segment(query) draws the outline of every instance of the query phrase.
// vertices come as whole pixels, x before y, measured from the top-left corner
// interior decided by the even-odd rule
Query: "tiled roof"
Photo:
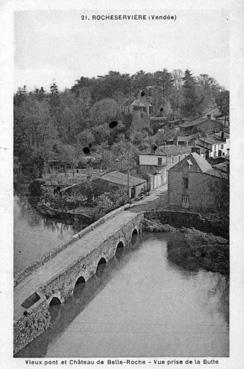
[[[159,117],[152,117],[151,115],[150,120],[151,121],[161,121],[165,122],[167,119],[167,117],[161,117],[163,116]]]
[[[180,171],[187,167],[191,166],[191,171],[206,173],[208,171],[212,169],[212,166],[201,156],[195,152],[194,152],[192,153],[191,153],[172,167],[170,168],[170,172],[171,170],[176,171]]]
[[[201,156],[195,152],[191,153],[191,155],[194,159],[196,163],[202,172],[206,172],[212,169],[212,167],[208,162],[207,160],[206,160]]]
[[[218,170],[214,168],[212,168],[212,169],[206,172],[206,173],[215,177],[227,179],[228,177],[228,176],[227,172],[224,172],[220,170]]]
[[[116,171],[112,172],[107,173],[100,177],[100,179],[113,183],[120,185],[127,186],[128,184],[128,179],[127,174],[126,174]],[[145,180],[141,178],[138,178],[133,176],[129,176],[129,182],[130,186],[136,186],[145,182]]]
[[[199,118],[189,122],[185,122],[179,126],[182,128],[186,128],[189,127],[196,126],[205,122],[210,121],[216,123],[220,123],[218,124],[222,125],[221,122],[220,122],[216,120],[211,119],[211,118],[210,118],[203,117]]]
[[[147,101],[145,99],[142,101],[141,99],[137,99],[133,101],[131,105],[134,106],[140,106],[144,107],[147,106],[151,106],[151,104]]]
[[[174,145],[168,145],[164,146],[160,146],[157,150],[157,151],[155,152],[160,153],[158,152],[166,154],[168,156],[173,156],[190,153],[192,148],[192,146],[183,146],[185,147]]]
[[[186,158],[179,162],[169,169],[171,171],[180,171],[186,167],[185,163],[187,163],[187,165],[191,167],[193,172],[199,172],[207,174],[215,177],[227,179],[227,173],[222,172],[222,171],[212,167],[208,161],[206,160],[201,156],[195,152],[194,152],[190,154],[189,154]]]
[[[178,134],[177,139],[177,141],[189,141],[193,139],[194,139],[198,138],[196,136],[198,135],[194,134],[191,134],[193,135],[183,136],[179,136]]]
[[[201,141],[205,142],[209,144],[216,144],[222,142],[226,142],[226,139],[230,138],[228,133],[224,133],[224,137],[222,139],[222,132],[218,132],[220,133],[215,133],[211,135],[209,135],[205,137],[199,138],[199,141]]]
[[[223,172],[227,173],[229,169],[229,160],[225,160],[224,162],[217,164],[213,165],[213,169],[214,168]]]

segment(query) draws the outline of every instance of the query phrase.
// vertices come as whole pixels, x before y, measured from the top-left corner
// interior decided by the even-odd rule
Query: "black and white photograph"
[[[231,62],[230,22],[232,13],[225,7],[199,8],[131,7],[124,3],[122,7],[39,8],[15,9],[13,13],[12,166],[13,243],[12,274],[12,361],[30,366],[42,365],[59,368],[96,365],[181,366],[199,367],[203,364],[210,368],[221,367],[220,359],[230,360],[231,297],[236,291],[232,278],[237,270],[229,262],[233,251],[230,207],[232,155],[232,129],[235,123],[230,112]]]

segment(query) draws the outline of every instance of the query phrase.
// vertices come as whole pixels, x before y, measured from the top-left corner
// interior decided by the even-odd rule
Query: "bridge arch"
[[[101,257],[97,265],[96,271],[96,275],[99,276],[104,272],[107,262],[105,258],[106,257]]]
[[[73,289],[73,296],[76,298],[80,297],[82,293],[82,292],[84,289],[86,281],[85,279],[81,274],[77,279]]]
[[[133,228],[135,229],[132,231],[131,240],[131,244],[134,245],[135,245],[136,241],[137,243],[138,235],[139,233],[137,228]]]
[[[121,239],[116,246],[115,255],[118,259],[119,258],[121,257],[124,251],[125,247],[124,243]]]
[[[57,295],[53,295],[49,300],[49,312],[51,316],[51,320],[53,321],[56,320],[59,315],[60,311],[61,304],[61,300]]]

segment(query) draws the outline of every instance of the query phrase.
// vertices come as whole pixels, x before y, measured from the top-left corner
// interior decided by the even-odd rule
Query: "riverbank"
[[[226,230],[219,228],[219,224],[216,225],[212,224],[212,229],[210,226],[209,230],[214,229],[215,234],[197,229],[197,225],[208,230],[206,223],[207,221],[199,215],[195,215],[195,222],[193,221],[189,224],[189,218],[189,214],[184,217],[183,213],[178,214],[174,213],[174,218],[171,212],[168,214],[165,212],[151,212],[145,213],[145,218],[143,224],[143,230],[147,232],[175,232],[177,235],[174,240],[169,242],[167,246],[169,260],[186,269],[194,271],[197,271],[202,268],[209,271],[218,272],[226,276],[229,276],[229,243],[228,239],[216,234],[219,229],[221,234],[227,234]],[[163,223],[170,220],[171,217],[171,223]],[[191,214],[190,218],[193,218],[193,214]],[[192,225],[196,225],[193,229]]]

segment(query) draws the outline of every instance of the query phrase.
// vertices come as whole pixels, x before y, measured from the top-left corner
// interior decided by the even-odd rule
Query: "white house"
[[[140,174],[145,175],[147,179],[148,185],[148,189],[151,190],[159,188],[167,182],[166,161],[167,158],[166,155],[160,154],[157,155],[153,154],[140,154],[139,157],[139,166],[140,164],[139,170]]]
[[[229,134],[222,131],[223,132],[216,133],[212,135],[209,135],[206,137],[199,138],[198,143],[199,146],[203,147],[208,150],[208,157],[216,158],[217,157],[224,157],[228,155],[229,154],[230,144]]]

